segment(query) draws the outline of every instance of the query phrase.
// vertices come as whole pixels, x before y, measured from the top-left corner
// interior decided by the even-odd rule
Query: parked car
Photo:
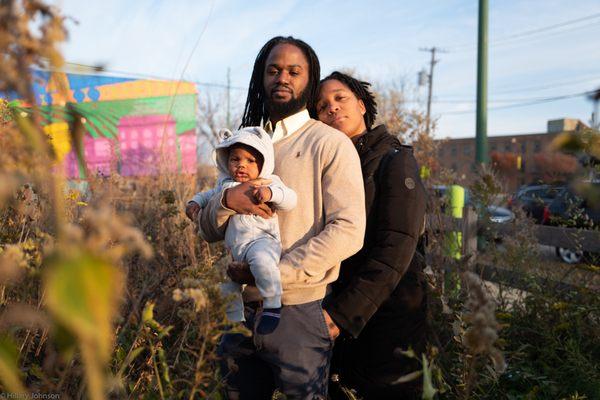
[[[533,185],[524,187],[520,189],[512,196],[508,199],[508,208],[512,210],[519,208],[523,209],[523,210],[527,216],[534,219],[536,223],[543,223],[544,208],[551,203],[564,186],[549,185],[545,184],[543,185]]]
[[[561,226],[585,229],[597,229],[600,225],[600,204],[593,206],[576,194],[572,187],[564,187],[552,202],[544,208],[542,223],[549,225]],[[575,249],[571,249],[556,247],[556,254],[564,263],[575,264],[599,256]],[[591,184],[599,187],[595,190],[600,190],[600,182]]]
[[[506,223],[512,221],[515,217],[513,212],[508,209],[504,207],[492,205],[487,205],[486,207],[487,213],[491,222],[498,223]],[[438,198],[441,199],[445,198],[447,191],[447,186],[443,185],[435,185],[431,188],[431,192]],[[465,189],[465,206],[474,206],[468,189]],[[447,202],[442,202],[442,212],[443,212]]]
[[[487,209],[489,213],[490,217],[489,217],[492,222],[497,223],[505,223],[509,222],[513,220],[515,216],[513,212],[506,208],[498,206],[488,206]]]

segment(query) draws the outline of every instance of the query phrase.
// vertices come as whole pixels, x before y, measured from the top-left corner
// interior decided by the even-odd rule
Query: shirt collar
[[[285,137],[292,134],[302,127],[304,124],[310,120],[310,116],[306,108],[294,114],[287,117],[282,120],[277,122],[274,129],[270,120],[265,124],[264,129],[271,135],[273,142],[280,140]]]

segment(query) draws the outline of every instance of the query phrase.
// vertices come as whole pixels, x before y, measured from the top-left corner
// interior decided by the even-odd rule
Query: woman
[[[415,360],[402,355],[400,351],[412,348],[420,359],[419,353],[424,351],[426,331],[426,302],[425,283],[422,271],[424,264],[422,253],[415,251],[424,227],[426,195],[418,174],[418,168],[411,147],[401,145],[398,139],[388,133],[384,125],[372,127],[377,112],[375,99],[369,88],[369,84],[337,71],[322,80],[316,109],[312,111],[321,121],[345,133],[354,143],[361,161],[365,189],[367,222],[364,246],[360,252],[342,263],[339,280],[334,283],[332,293],[325,304],[326,316],[332,333],[338,329],[342,332],[335,344],[331,370],[333,379],[337,377],[343,386],[355,389],[365,399],[407,398],[420,397],[421,379],[400,385],[394,382],[399,378],[420,368],[420,364]],[[331,398],[343,398],[337,384],[332,382]]]

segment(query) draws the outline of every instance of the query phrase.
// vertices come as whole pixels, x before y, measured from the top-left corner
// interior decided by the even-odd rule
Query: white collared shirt
[[[297,113],[287,117],[282,120],[277,122],[274,131],[272,124],[270,120],[265,124],[264,128],[266,132],[270,135],[274,143],[282,139],[287,136],[292,134],[302,127],[302,126],[311,119],[307,110],[305,109]]]

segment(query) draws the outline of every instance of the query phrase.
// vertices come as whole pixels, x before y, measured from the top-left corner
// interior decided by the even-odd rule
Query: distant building
[[[492,158],[514,161],[514,173],[505,175],[509,190],[514,190],[521,185],[549,178],[547,172],[541,168],[543,157],[551,157],[551,153],[548,148],[553,139],[561,133],[569,131],[579,131],[587,126],[577,119],[565,119],[549,120],[547,132],[515,135],[488,136],[488,145],[491,163]],[[474,179],[476,170],[475,155],[476,147],[475,138],[459,138],[438,140],[438,160],[441,167],[454,171],[460,183],[468,184]]]
[[[196,136],[198,92],[195,83],[185,82],[69,73],[34,70],[34,96],[43,119],[43,129],[48,135],[57,156],[57,160],[69,178],[85,178],[87,174],[106,176],[117,173],[126,176],[154,175],[161,171],[172,172],[195,173],[197,166],[197,153]],[[83,154],[86,168],[78,162],[75,150],[71,148],[70,127],[76,118],[80,118],[83,134]],[[5,96],[16,110],[26,114],[31,106],[13,94],[0,93],[0,97]]]

